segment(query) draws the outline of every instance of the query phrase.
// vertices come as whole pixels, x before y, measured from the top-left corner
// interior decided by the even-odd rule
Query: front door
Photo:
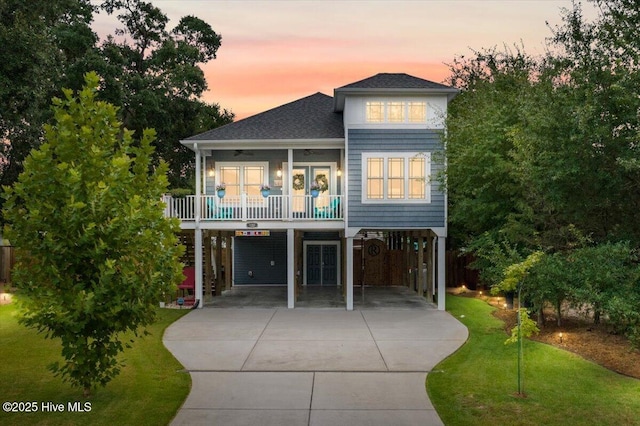
[[[306,245],[306,272],[305,281],[307,285],[334,286],[338,285],[338,245],[334,243],[321,244],[310,243]]]
[[[336,183],[332,181],[332,165],[323,163],[295,163],[292,169],[292,179],[284,184],[284,195],[288,194],[292,195],[292,209],[295,217],[300,218],[312,218],[315,209],[328,207],[331,203],[331,195],[336,194]],[[320,188],[319,196],[313,200],[309,198],[310,191],[310,187],[313,182],[317,182]],[[287,168],[287,163],[285,162],[282,167]]]

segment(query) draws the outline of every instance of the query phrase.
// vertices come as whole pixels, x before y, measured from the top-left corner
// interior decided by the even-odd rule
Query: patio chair
[[[340,199],[337,197],[330,202],[329,206],[319,207],[314,207],[314,217],[320,219],[327,219],[338,218],[340,214],[339,210],[340,204]]]
[[[206,201],[209,214],[208,217],[215,219],[228,219],[233,217],[233,213],[232,208],[228,207],[221,207],[217,206],[214,198],[210,197]]]
[[[183,281],[177,288],[182,291],[183,299],[185,295],[185,290],[188,294],[190,291],[195,294],[195,267],[189,266],[191,267],[183,267],[183,274],[185,275],[185,279]]]

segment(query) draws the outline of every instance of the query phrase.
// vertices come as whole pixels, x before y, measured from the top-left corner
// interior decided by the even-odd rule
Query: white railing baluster
[[[343,195],[332,195],[326,196],[326,201],[323,206],[317,207],[317,200],[310,195],[271,195],[265,198],[261,196],[250,196],[242,194],[238,197],[231,197],[219,198],[215,195],[203,195],[199,198],[202,221],[256,220],[344,220]],[[163,195],[162,200],[165,204],[164,213],[165,217],[174,217],[184,221],[195,221],[196,201],[196,195],[191,195],[179,198],[175,198],[170,195]],[[290,197],[292,200],[293,212],[288,211]]]

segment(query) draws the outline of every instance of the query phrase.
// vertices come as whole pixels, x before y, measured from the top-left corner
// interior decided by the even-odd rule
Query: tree
[[[640,148],[638,141],[640,134],[640,98],[638,89],[640,85],[640,71],[638,67],[640,38],[636,25],[640,19],[636,1],[623,0],[595,0],[601,14],[594,22],[585,22],[579,3],[563,15],[563,25],[554,29],[552,41],[557,52],[551,60],[556,70],[557,96],[566,99],[564,118],[564,137],[551,140],[539,148],[543,149],[553,146],[573,155],[574,161],[564,174],[559,174],[555,186],[564,190],[559,194],[566,199],[567,217],[596,242],[617,241],[632,241],[635,246],[640,245],[640,173]]]
[[[121,118],[125,126],[139,136],[145,127],[154,127],[157,132],[154,161],[164,160],[168,163],[170,184],[175,187],[190,185],[194,178],[193,154],[178,142],[181,139],[233,121],[233,114],[220,108],[217,104],[209,104],[199,99],[208,86],[200,65],[214,59],[221,44],[221,37],[205,22],[194,16],[183,16],[173,30],[167,30],[168,17],[149,2],[138,0],[107,0],[102,3],[102,8],[109,13],[115,13],[124,27],[116,30],[116,36],[127,36],[119,39],[110,36],[99,48],[104,60],[97,69],[104,79],[101,97],[121,107]]]
[[[122,131],[121,124],[116,118],[116,107],[96,99],[99,79],[95,72],[86,75],[86,86],[74,97],[72,91],[64,89],[64,99],[54,99],[54,123],[45,127],[45,142],[25,159],[24,169],[13,188],[8,188],[4,213],[8,223],[7,234],[17,248],[14,281],[22,297],[22,323],[61,341],[64,362],[52,365],[51,369],[73,385],[82,388],[86,397],[94,385],[106,385],[120,370],[116,356],[123,350],[122,332],[130,331],[136,333],[155,319],[155,308],[163,293],[170,291],[182,277],[179,256],[182,250],[174,233],[179,229],[177,222],[164,218],[161,197],[167,186],[166,166],[163,162],[156,168],[151,164],[153,130],[145,130],[140,141],[134,141],[129,130]]]
[[[0,163],[0,185],[11,185],[22,170],[22,162],[32,148],[37,147],[41,140],[43,124],[51,119],[50,103],[52,96],[59,95],[61,86],[72,80],[69,70],[82,62],[97,40],[89,26],[93,9],[88,0],[34,0],[27,2],[19,0],[0,0],[0,43],[3,57],[0,63]]]
[[[529,56],[519,47],[512,51],[508,49],[502,52],[492,49],[475,52],[472,58],[459,57],[450,65],[451,73],[448,83],[464,89],[451,103],[447,118],[447,159],[446,182],[450,203],[449,218],[455,242],[474,252],[478,260],[475,264],[481,271],[481,277],[486,284],[495,285],[501,280],[504,268],[525,258],[536,244],[536,217],[527,200],[532,191],[521,183],[526,172],[513,160],[517,147],[514,136],[517,130],[526,120],[525,114],[539,66],[535,59]]]
[[[523,337],[530,337],[533,333],[537,333],[539,330],[535,323],[529,318],[527,309],[521,307],[522,297],[522,291],[530,271],[544,257],[544,253],[538,251],[533,253],[521,262],[510,265],[504,271],[504,279],[496,286],[492,290],[493,294],[498,288],[503,291],[516,290],[518,294],[518,303],[517,326],[513,328],[511,337],[504,342],[507,344],[518,343],[518,359],[517,364],[518,394],[524,396],[524,387],[522,373],[522,368],[524,363],[523,354]]]
[[[42,125],[51,121],[50,99],[55,96],[62,96],[61,87],[80,90],[86,73],[95,70],[102,78],[99,97],[119,107],[120,120],[141,139],[144,128],[153,127],[157,132],[153,162],[157,165],[162,158],[169,164],[169,179],[173,187],[193,185],[194,157],[178,140],[232,121],[233,114],[212,103],[203,102],[200,98],[207,85],[200,65],[215,58],[222,39],[206,22],[191,16],[185,16],[171,32],[166,29],[168,17],[148,2],[136,0],[104,0],[100,6],[91,5],[90,0],[34,0],[27,2],[19,0],[0,0],[0,43],[3,47],[3,58],[0,65],[0,185],[11,186],[22,170],[23,161],[31,149],[39,146],[42,139]],[[116,32],[116,36],[127,36],[117,39],[111,36],[101,44],[90,26],[94,13],[101,8],[110,13],[118,13],[124,27]]]
[[[640,20],[635,2],[627,0],[596,1],[602,12],[595,22],[585,22],[579,4],[564,13],[562,25],[554,29],[550,43],[553,48],[544,57],[532,58],[521,49],[499,51],[495,49],[477,51],[469,58],[456,58],[451,66],[450,83],[464,90],[452,102],[447,119],[448,183],[451,229],[457,243],[478,254],[484,277],[491,276],[490,286],[497,282],[488,271],[502,269],[491,257],[483,256],[498,247],[510,247],[523,257],[540,248],[547,253],[567,252],[582,247],[586,239],[598,245],[610,241],[629,241],[636,247],[640,245],[640,117],[637,112],[640,108],[640,72],[638,68],[640,37],[632,24]]]

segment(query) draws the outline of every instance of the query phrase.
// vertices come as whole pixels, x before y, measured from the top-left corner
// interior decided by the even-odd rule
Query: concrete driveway
[[[171,425],[332,425],[412,425],[442,425],[425,391],[425,376],[436,364],[459,348],[467,340],[468,330],[448,313],[429,308],[402,310],[387,309],[346,311],[339,308],[324,309],[302,308],[295,309],[206,308],[193,311],[170,326],[164,335],[164,344],[192,375],[192,390]]]

